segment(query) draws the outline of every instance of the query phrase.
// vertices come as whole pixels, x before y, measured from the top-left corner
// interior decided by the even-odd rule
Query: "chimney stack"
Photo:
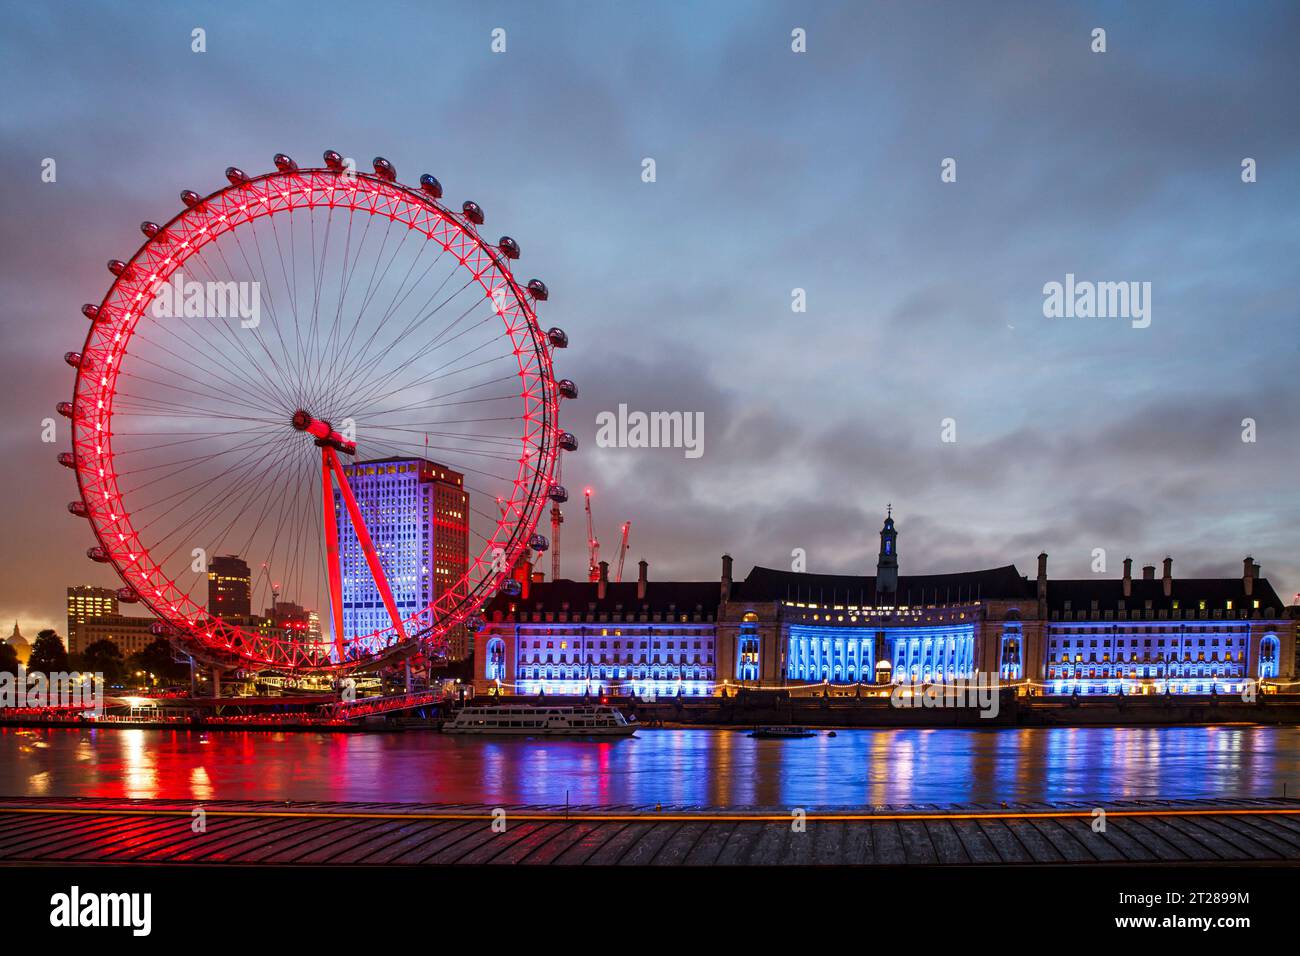
[[[609,565],[607,561],[601,561],[599,564],[599,572],[597,594],[598,599],[603,600],[606,596],[607,586],[609,582]]]
[[[732,570],[733,558],[728,554],[724,554],[722,557],[721,602],[726,602],[730,600],[730,593],[732,582]]]
[[[1163,593],[1166,598],[1170,597],[1172,593],[1172,559],[1169,555],[1163,561],[1162,581]]]
[[[1037,583],[1037,595],[1039,602],[1045,604],[1047,595],[1047,564],[1048,556],[1046,552],[1042,552],[1038,556]]]
[[[1147,565],[1142,568],[1143,576],[1143,580],[1148,581],[1155,581],[1155,565]]]
[[[1249,597],[1253,594],[1254,581],[1258,574],[1259,566],[1254,564],[1252,557],[1248,556],[1243,560],[1243,586],[1245,595]]]
[[[1125,598],[1131,597],[1132,587],[1132,557],[1126,557],[1123,562],[1123,594]]]
[[[637,599],[644,600],[646,596],[647,590],[648,562],[643,559],[638,562],[639,571],[638,576]]]

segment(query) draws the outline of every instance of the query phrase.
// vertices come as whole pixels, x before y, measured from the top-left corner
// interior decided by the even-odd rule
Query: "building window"
[[[1279,674],[1279,645],[1276,637],[1271,635],[1262,639],[1260,647],[1260,656],[1259,675],[1260,679],[1269,678],[1276,678]]]
[[[740,628],[737,653],[736,678],[742,681],[758,681],[760,672],[759,666],[761,645],[755,614],[745,614],[745,619]]]
[[[505,680],[505,646],[503,640],[499,637],[493,637],[488,642],[486,648],[486,658],[485,676],[488,681]]]
[[[1022,634],[1020,628],[1008,626],[1004,629],[1001,640],[1000,666],[999,671],[1002,678],[1008,680],[1019,680],[1023,675]]]

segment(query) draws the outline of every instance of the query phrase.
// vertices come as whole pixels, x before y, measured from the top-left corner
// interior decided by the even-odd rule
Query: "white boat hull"
[[[443,728],[443,733],[465,735],[520,736],[538,737],[546,736],[591,737],[629,737],[636,733],[638,725],[632,724],[621,726],[585,728],[557,727],[519,728],[487,727],[454,727],[446,724]]]

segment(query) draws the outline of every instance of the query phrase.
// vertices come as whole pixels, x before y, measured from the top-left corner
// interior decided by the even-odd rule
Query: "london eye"
[[[155,629],[196,658],[217,666],[299,673],[349,671],[413,654],[440,655],[455,629],[474,630],[483,601],[515,586],[512,574],[524,552],[548,547],[535,527],[548,500],[565,498],[555,479],[557,455],[577,444],[559,425],[559,403],[577,395],[573,382],[554,378],[553,353],[568,344],[564,331],[540,326],[536,310],[549,296],[544,282],[514,277],[521,246],[512,237],[485,238],[483,208],[471,201],[449,209],[439,180],[426,173],[415,187],[401,184],[393,165],[380,157],[364,172],[332,149],[318,168],[301,168],[284,153],[274,156],[275,171],[254,176],[228,167],[225,186],[206,196],[186,189],[180,211],[165,223],[143,222],[144,242],[130,259],[109,261],[112,283],[101,299],[82,307],[90,326],[83,347],[64,358],[77,370],[72,400],[57,407],[72,425],[72,449],[59,457],[76,475],[79,494],[68,510],[87,520],[97,540],[87,556],[113,567],[122,580],[119,598],[147,606],[160,620]],[[210,562],[218,555],[235,555],[249,564],[249,607],[289,605],[314,611],[315,629],[280,625],[272,618],[219,612],[210,602]],[[403,503],[363,477],[403,467],[410,462],[421,480],[442,481],[451,497]],[[449,527],[418,544],[406,540],[412,526]],[[361,592],[370,596],[368,615],[344,607]],[[416,563],[397,560],[405,544]]]

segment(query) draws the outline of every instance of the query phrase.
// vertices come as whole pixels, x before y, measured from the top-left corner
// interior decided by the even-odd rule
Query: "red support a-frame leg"
[[[331,468],[336,478],[355,531],[369,567],[371,574],[389,615],[398,640],[404,640],[406,636],[396,605],[377,554],[342,466],[334,449],[325,445],[322,449],[325,466],[325,480],[328,486],[328,473]],[[339,575],[337,556],[338,545],[335,533],[333,575]],[[339,600],[341,608],[341,593]]]
[[[329,592],[336,654],[338,661],[342,664],[344,649],[340,558],[336,519],[333,504],[333,492],[329,456],[334,454],[332,449],[322,446],[322,492],[324,515],[324,525]]]

